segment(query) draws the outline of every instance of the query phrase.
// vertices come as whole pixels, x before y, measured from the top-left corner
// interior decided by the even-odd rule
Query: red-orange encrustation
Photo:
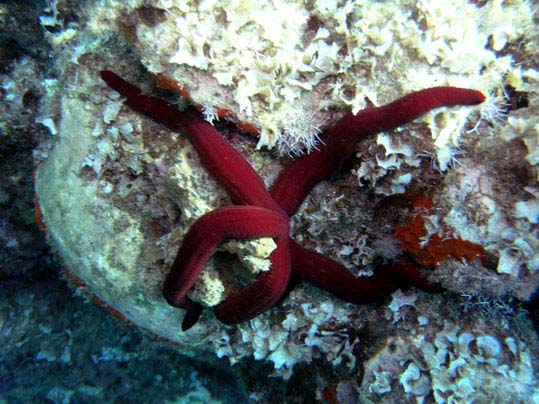
[[[316,150],[293,161],[285,167],[268,192],[263,181],[246,160],[226,142],[211,124],[205,121],[199,113],[192,111],[182,112],[162,99],[142,94],[141,90],[110,71],[102,71],[101,76],[108,85],[125,97],[128,106],[175,131],[180,131],[185,134],[199,155],[205,169],[222,184],[236,206],[219,208],[199,218],[187,233],[165,281],[163,294],[169,304],[186,309],[187,313],[181,326],[185,331],[197,322],[202,309],[200,305],[188,299],[187,293],[203,269],[205,263],[219,242],[227,238],[258,238],[264,236],[274,237],[277,246],[270,257],[271,269],[258,275],[251,284],[231,294],[214,309],[217,319],[228,324],[239,323],[250,319],[275,306],[289,288],[290,278],[307,281],[350,303],[366,303],[381,299],[403,285],[413,285],[436,292],[440,286],[429,282],[420,266],[400,259],[377,269],[372,277],[356,277],[340,263],[328,257],[302,247],[290,238],[288,221],[315,185],[337,171],[345,161],[352,156],[358,141],[366,136],[403,125],[437,107],[460,105],[475,105],[484,101],[484,95],[476,90],[451,87],[435,87],[412,93],[384,106],[368,108],[356,114],[348,113],[322,134],[323,143]]]
[[[449,258],[462,259],[470,262],[476,259],[482,260],[485,256],[485,251],[482,246],[460,238],[455,236],[447,229],[442,229],[443,236],[436,234],[429,235],[425,225],[425,217],[433,214],[432,202],[425,198],[420,198],[414,202],[414,211],[405,226],[400,226],[395,229],[395,234],[401,245],[404,251],[412,255],[415,262],[427,266],[436,266],[442,261]]]

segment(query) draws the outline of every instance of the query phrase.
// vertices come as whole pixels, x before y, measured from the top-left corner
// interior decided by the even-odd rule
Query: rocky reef
[[[77,8],[80,18],[73,21],[68,2],[52,0],[40,18],[55,62],[43,78],[42,94],[34,120],[43,133],[34,152],[38,203],[49,241],[79,289],[122,318],[178,345],[182,352],[192,356],[210,352],[235,364],[255,360],[264,362],[267,373],[302,384],[311,370],[311,398],[332,403],[371,402],[530,402],[539,398],[537,375],[539,346],[533,326],[539,281],[539,128],[538,124],[539,92],[537,15],[532,3],[524,1],[450,2],[293,1],[182,1],[178,0],[82,2]],[[167,305],[162,296],[162,284],[187,230],[200,215],[231,202],[221,186],[206,172],[187,139],[123,106],[123,99],[100,80],[99,70],[111,69],[182,108],[193,103],[270,185],[291,156],[308,152],[317,146],[321,130],[345,113],[389,102],[411,91],[441,84],[481,90],[488,98],[480,107],[439,108],[407,126],[370,137],[357,145],[357,156],[338,174],[315,188],[291,223],[292,235],[303,245],[339,260],[357,276],[370,276],[378,263],[404,254],[431,270],[431,279],[441,283],[444,293],[431,294],[413,289],[396,291],[389,300],[362,306],[345,303],[311,286],[300,284],[274,309],[239,326],[224,326],[208,310],[189,332],[181,332],[182,311]],[[223,300],[234,282],[247,283],[260,271],[268,270],[268,257],[274,247],[271,238],[223,245],[200,278],[190,297],[210,307]],[[247,383],[253,401],[270,402],[264,387],[250,379]],[[4,96],[21,99],[15,83],[3,80]]]

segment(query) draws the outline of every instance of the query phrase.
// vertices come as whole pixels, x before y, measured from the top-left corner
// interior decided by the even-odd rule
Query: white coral
[[[356,339],[351,341],[347,332],[348,320],[348,311],[329,300],[316,303],[304,303],[300,305],[299,310],[291,311],[281,323],[269,323],[267,313],[255,318],[248,322],[239,325],[241,341],[237,341],[234,348],[230,347],[231,342],[229,337],[212,341],[218,352],[228,356],[232,363],[251,352],[255,359],[267,359],[273,363],[276,374],[287,379],[292,375],[294,365],[298,363],[310,363],[313,358],[321,356],[335,366],[344,363],[351,369],[355,366],[354,346],[360,341]],[[333,323],[332,329],[327,328],[328,323]]]
[[[385,151],[384,156],[376,155],[374,160],[362,162],[359,168],[352,172],[357,176],[359,185],[363,186],[365,181],[374,187],[376,193],[387,195],[391,195],[405,192],[407,187],[411,182],[414,176],[409,172],[403,173],[399,175],[394,175],[389,186],[382,186],[378,184],[379,180],[401,169],[403,165],[407,167],[418,167],[420,163],[416,153],[410,145],[395,140],[385,133],[381,133],[377,135],[376,144],[384,147]]]
[[[436,403],[449,403],[460,404],[476,402],[530,402],[539,397],[539,383],[533,373],[532,354],[526,345],[512,337],[501,340],[497,336],[476,330],[468,331],[453,323],[447,321],[442,329],[433,336],[423,332],[414,336],[389,338],[384,348],[366,363],[363,388],[375,395],[388,394],[388,389],[379,389],[376,385],[380,375],[399,369],[401,375],[394,375],[398,380],[406,401],[424,402],[427,396],[432,394]],[[392,394],[399,393],[392,390]]]

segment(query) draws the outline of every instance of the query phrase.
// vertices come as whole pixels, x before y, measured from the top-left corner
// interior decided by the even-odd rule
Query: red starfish
[[[142,94],[141,90],[109,71],[102,71],[101,76],[109,86],[125,97],[127,105],[173,130],[184,132],[198,153],[205,168],[223,185],[235,204],[242,205],[217,209],[198,219],[187,233],[165,282],[164,295],[169,304],[186,309],[187,313],[182,324],[182,329],[189,329],[197,321],[202,307],[187,298],[187,294],[218,244],[226,238],[258,238],[264,236],[275,237],[277,247],[270,256],[271,270],[261,274],[248,286],[231,294],[215,308],[216,318],[227,324],[243,322],[273,307],[281,298],[288,287],[291,270],[294,278],[307,281],[348,302],[357,303],[371,302],[386,296],[401,285],[410,284],[433,290],[439,287],[431,283],[416,265],[398,261],[377,270],[375,276],[368,278],[357,278],[341,264],[330,258],[304,248],[290,239],[288,221],[314,186],[335,172],[353,153],[359,139],[374,133],[400,126],[417,118],[432,109],[444,106],[480,104],[485,98],[479,91],[450,87],[436,87],[415,92],[382,107],[367,108],[356,115],[349,113],[324,132],[323,145],[313,152],[294,161],[286,167],[268,193],[263,181],[244,158],[229,145],[211,125],[195,112],[181,112],[163,100]]]

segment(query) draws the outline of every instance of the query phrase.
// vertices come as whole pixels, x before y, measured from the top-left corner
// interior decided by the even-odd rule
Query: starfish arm
[[[401,258],[393,261],[385,266],[384,266],[382,270],[390,272],[396,277],[398,283],[403,286],[413,286],[431,293],[439,293],[444,290],[439,283],[431,281],[428,276],[429,271],[422,271],[420,266],[410,261]]]
[[[388,265],[378,267],[375,274],[369,277],[356,277],[348,269],[338,262],[328,257],[311,250],[307,249],[292,241],[290,245],[291,264],[293,275],[318,287],[332,294],[339,299],[356,304],[361,304],[374,302],[386,297],[400,287],[415,286],[430,292],[439,292],[443,289],[437,284],[428,280],[428,276],[415,265],[404,261],[395,261]]]
[[[225,189],[235,204],[260,206],[275,211],[281,211],[280,207],[272,198],[266,188],[265,183],[252,167],[215,129],[212,125],[205,121],[196,113],[186,113],[184,124],[184,130],[188,138],[197,152],[204,167]]]
[[[315,185],[332,174],[353,154],[357,142],[363,137],[403,125],[415,119],[433,109],[445,106],[464,105],[475,105],[483,102],[485,98],[483,94],[475,90],[451,87],[435,87],[412,93],[384,106],[368,108],[355,115],[351,113],[345,115],[325,132],[323,139],[325,144],[321,145],[319,149],[292,162],[283,170],[273,185],[271,191],[272,197],[286,212],[289,216],[293,215],[299,206]]]
[[[367,108],[359,112],[355,115],[351,112],[345,115],[334,125],[328,129],[326,137],[326,149],[328,153],[342,161],[354,152],[356,143],[362,138],[369,135],[401,126],[412,121],[436,108],[460,105],[476,105],[482,103],[486,97],[480,92],[475,90],[455,87],[433,87],[408,94],[397,100],[383,106]]]
[[[271,266],[270,271],[262,272],[252,284],[238,291],[231,293],[226,300],[215,307],[215,316],[222,322],[226,324],[234,324],[243,322],[249,320],[270,309],[278,303],[286,292],[289,282],[291,270],[289,245],[290,239],[286,231],[276,241],[277,247],[270,256]],[[283,218],[283,224],[286,224],[286,219]]]
[[[323,150],[324,146],[321,146],[321,148],[299,158],[288,164],[279,175],[271,188],[270,192],[271,196],[279,205],[289,217],[293,216],[305,198],[318,183],[325,179],[338,169],[341,163],[340,161],[330,158],[329,154]]]
[[[166,126],[171,130],[184,132],[196,151],[207,171],[221,183],[235,203],[246,205],[256,205],[275,210],[281,210],[270,196],[263,181],[248,162],[227,142],[220,135],[211,124],[203,120],[200,114],[192,112],[183,112],[159,98],[142,94],[140,89],[126,81],[111,71],[101,71],[101,77],[112,88],[126,98],[126,104],[133,109]]]
[[[182,113],[165,101],[156,97],[149,96],[142,94],[141,89],[131,84],[114,73],[110,71],[101,71],[100,74],[102,79],[106,82],[108,86],[116,91],[126,98],[125,103],[134,110],[150,118],[163,124],[173,131],[177,131],[181,130]]]
[[[371,277],[355,277],[348,269],[338,262],[328,257],[311,250],[307,249],[292,241],[290,245],[291,264],[294,276],[299,278],[316,286],[321,289],[325,290],[341,300],[357,304],[370,303],[381,299],[393,292],[397,288],[387,272],[383,271]]]
[[[176,306],[185,310],[186,312],[183,319],[181,327],[183,332],[188,330],[197,323],[199,318],[202,313],[203,307],[202,305],[189,299],[188,297],[184,297],[184,298],[177,302]]]
[[[242,301],[242,317],[250,318],[272,307],[279,299],[285,290],[290,276],[289,252],[287,247],[289,230],[287,222],[280,214],[265,208],[254,206],[230,206],[211,211],[200,218],[194,223],[185,236],[181,246],[164,284],[164,296],[168,303],[175,306],[184,308],[187,304],[187,294],[202,271],[208,259],[223,240],[231,238],[240,239],[250,239],[268,236],[276,238],[277,248],[270,257],[272,265],[269,271],[261,274],[248,286],[233,294],[218,306],[221,318],[227,322],[235,322],[233,316],[228,310],[235,309],[238,301]]]

